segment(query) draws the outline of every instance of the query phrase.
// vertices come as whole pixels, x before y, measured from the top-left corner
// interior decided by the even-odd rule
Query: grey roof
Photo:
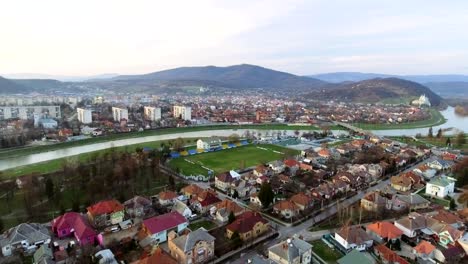
[[[367,255],[355,249],[343,257],[337,260],[337,263],[342,264],[353,264],[357,263],[362,264],[371,264],[375,263],[375,261],[366,256]]]
[[[291,238],[289,246],[286,240],[269,248],[269,252],[270,251],[279,256],[283,259],[288,260],[289,263],[292,263],[294,259],[298,257],[302,253],[307,251],[311,249],[312,247],[310,244],[300,239],[296,238]]]
[[[52,251],[50,247],[43,245],[34,253],[33,257],[35,262],[40,263],[47,263],[47,260],[50,259],[50,261],[53,257]]]
[[[187,234],[176,238],[173,241],[176,246],[181,249],[185,252],[192,250],[196,243],[199,241],[213,242],[215,239],[215,237],[211,236],[204,228],[200,228]]]
[[[177,200],[174,204],[172,208],[172,211],[176,211],[181,214],[183,214],[184,210],[187,208],[189,208],[184,202]]]
[[[5,236],[0,243],[3,245],[20,243],[21,241],[25,240],[32,244],[41,241],[50,239],[49,230],[43,225],[36,223],[23,223],[15,227],[14,227],[7,231]]]
[[[408,204],[412,205],[416,205],[420,204],[429,203],[429,201],[425,199],[421,196],[417,194],[403,195],[396,194],[398,195],[396,195],[397,199],[398,199]]]

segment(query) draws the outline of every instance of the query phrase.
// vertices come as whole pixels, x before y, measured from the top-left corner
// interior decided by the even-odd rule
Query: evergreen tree
[[[264,208],[268,208],[271,203],[272,203],[274,198],[274,194],[272,190],[271,185],[268,183],[263,183],[259,192],[258,196],[260,201],[261,201],[262,205]]]
[[[434,128],[430,127],[428,132],[428,136],[429,138],[433,138],[433,129]]]
[[[465,135],[463,132],[461,132],[457,134],[456,138],[456,142],[457,146],[461,146],[465,144],[466,144],[466,140]]]
[[[443,133],[441,128],[440,127],[437,133],[436,137],[440,139],[441,138]]]
[[[234,247],[237,248],[242,244],[242,241],[238,232],[236,230],[232,235],[230,239]]]
[[[235,221],[236,218],[233,212],[234,211],[231,211],[228,217],[228,222],[229,224]]]
[[[51,199],[54,195],[54,184],[51,178],[50,177],[48,178],[47,179],[45,183],[45,191],[48,198]]]
[[[450,137],[447,137],[446,142],[446,146],[449,147],[451,146],[451,142]]]

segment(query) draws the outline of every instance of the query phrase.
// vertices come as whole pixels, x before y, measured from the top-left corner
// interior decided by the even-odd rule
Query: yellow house
[[[168,245],[171,256],[177,260],[177,263],[186,264],[205,263],[210,260],[214,258],[214,244],[215,238],[208,233],[204,228],[199,228],[199,229],[184,235],[177,237],[177,233],[173,232],[169,235],[169,240]]]
[[[250,240],[258,237],[265,233],[269,231],[269,222],[262,217],[258,212],[247,211],[237,217],[235,221],[230,224],[226,227],[226,236],[230,239],[235,232],[238,233],[242,241]]]

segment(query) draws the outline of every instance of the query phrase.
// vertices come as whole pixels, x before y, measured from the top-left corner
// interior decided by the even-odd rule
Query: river
[[[46,152],[7,159],[0,160],[0,171],[31,164],[58,159],[110,148],[149,142],[175,139],[179,137],[186,138],[191,138],[217,136],[226,137],[234,133],[241,135],[246,131],[261,133],[265,136],[266,130],[240,129],[224,129],[220,130],[188,132],[160,135],[134,138],[117,140],[80,146],[72,147]],[[464,117],[456,115],[452,106],[441,112],[447,120],[445,124],[433,128],[435,134],[439,128],[455,128],[455,131],[468,131],[468,117]],[[419,133],[426,134],[429,128],[418,128],[416,129],[379,130],[371,131],[375,134],[385,136],[401,136],[399,135],[413,136]],[[295,131],[287,130],[288,135],[292,135]],[[306,129],[300,132],[308,132]],[[333,131],[336,133],[340,133],[340,131]]]

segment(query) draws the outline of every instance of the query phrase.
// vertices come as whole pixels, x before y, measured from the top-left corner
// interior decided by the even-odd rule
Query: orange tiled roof
[[[424,254],[429,254],[433,251],[435,250],[435,246],[428,242],[429,241],[423,240],[415,247],[414,246],[414,250],[419,253]]]
[[[274,205],[274,209],[277,210],[281,211],[284,210],[298,210],[299,208],[292,202],[288,200],[284,200],[279,202]]]
[[[177,197],[177,194],[175,192],[171,191],[164,191],[159,193],[159,198],[162,200],[166,200],[173,199]]]
[[[382,222],[378,222],[371,224],[367,226],[367,230],[369,230],[373,232],[383,238],[394,239],[400,237],[403,233],[402,231],[389,222],[384,221]]]
[[[309,196],[301,192],[301,193],[296,194],[291,197],[290,200],[292,202],[296,204],[299,204],[305,206],[309,205],[312,201],[313,200],[312,197]]]

